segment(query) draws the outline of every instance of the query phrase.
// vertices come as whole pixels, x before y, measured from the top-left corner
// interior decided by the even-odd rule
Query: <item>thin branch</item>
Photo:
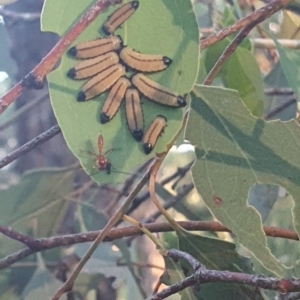
[[[140,175],[144,173],[151,163],[152,163],[153,159],[150,159],[144,163],[135,170],[134,169],[134,173],[129,176],[124,183],[121,191],[117,194],[116,198],[112,200],[110,205],[107,206],[106,211],[107,212],[109,213],[112,208],[116,206],[116,203],[118,203],[122,197],[127,196],[132,188],[132,187],[136,180]],[[116,225],[119,225],[122,221],[121,219]]]
[[[194,271],[196,271],[203,266],[200,262],[191,255],[189,253],[177,250],[178,249],[172,249],[170,250],[169,250],[167,255],[172,258],[172,259],[177,260],[180,258],[185,260],[190,264]]]
[[[35,241],[35,250],[27,249],[29,248],[23,249],[0,260],[0,269],[3,269],[20,260],[34,253],[59,247],[94,241],[101,231],[90,231],[92,232],[57,236],[47,238],[37,239]],[[231,231],[217,222],[191,221],[178,222],[178,224],[187,231],[200,231],[223,232],[231,232]],[[128,227],[112,229],[106,236],[103,241],[112,241],[126,237],[130,237],[134,235],[142,235],[142,232],[137,228],[133,226]],[[264,226],[263,228],[267,236],[287,239],[299,241],[299,239],[295,231],[281,228]],[[153,223],[151,224],[144,224],[144,227],[153,233],[158,232],[172,232],[173,230],[172,226],[168,223]]]
[[[170,286],[162,291],[158,293],[156,293],[147,298],[146,300],[160,300],[164,299],[181,291],[188,287],[195,285],[197,283],[194,277],[194,275],[192,275]]]
[[[290,88],[264,88],[264,91],[265,95],[272,96],[289,95],[293,95],[294,93],[292,89]]]
[[[51,300],[57,300],[65,293],[71,290],[73,286],[75,280],[86,263],[97,248],[100,243],[105,239],[109,232],[123,216],[128,207],[136,196],[144,186],[147,182],[149,178],[150,168],[151,170],[152,164],[149,169],[143,176],[129,195],[124,202],[118,209],[105,226],[103,230],[99,232],[94,241],[77,265],[69,277],[61,287],[57,291]]]
[[[183,178],[190,169],[194,162],[190,162],[192,163],[189,163],[183,167],[178,167],[176,171],[171,175],[160,181],[158,184],[162,185],[166,185],[167,184],[176,178],[180,179]],[[148,190],[144,195],[141,196],[136,198],[131,205],[126,213],[128,215],[132,214],[132,212],[138,208],[142,203],[148,199],[150,195]]]
[[[174,199],[167,201],[167,199],[163,199],[166,201],[163,205],[164,209],[166,210],[173,207],[191,192],[194,188],[193,182],[183,187],[182,191],[175,197],[171,197]],[[145,219],[142,223],[146,223],[154,222],[160,215],[161,217],[161,212],[159,211],[157,211]]]
[[[244,28],[250,24],[254,22],[261,22],[268,18],[288,4],[292,0],[275,0],[261,8],[257,10],[248,16],[244,18],[239,20],[232,25],[212,35],[201,41],[200,49],[202,50],[210,46],[240,30]]]
[[[182,123],[179,129],[176,134],[169,143],[168,143],[165,151],[161,153],[157,153],[156,155],[156,159],[151,170],[149,182],[149,191],[151,200],[153,203],[169,223],[176,232],[180,232],[183,230],[180,226],[170,214],[165,210],[163,206],[157,198],[155,190],[156,184],[156,177],[160,167],[163,161],[167,155],[169,151],[174,144],[178,137],[181,133],[186,127],[186,123],[187,125],[189,111],[186,111],[184,115]]]
[[[10,90],[0,99],[0,114],[2,114],[7,108],[12,103],[22,94],[25,89],[29,88],[33,88],[40,89],[43,85],[43,81],[46,75],[51,72],[56,63],[57,63],[65,52],[69,47],[83,31],[97,18],[100,13],[110,5],[120,3],[120,0],[99,0],[94,3],[80,19],[58,42],[52,49],[32,71],[27,75]]]
[[[180,258],[186,260],[193,265],[196,270],[194,274],[170,286],[162,291],[147,298],[147,300],[161,300],[166,298],[169,296],[177,293],[188,287],[196,285],[202,285],[206,283],[219,282],[230,282],[240,284],[244,284],[258,288],[278,291],[280,293],[300,292],[300,281],[297,279],[279,279],[262,275],[253,275],[242,273],[207,269],[189,254],[176,249],[173,249],[168,252],[168,256],[176,260]]]
[[[205,85],[210,85],[217,76],[225,63],[233,53],[236,49],[238,46],[249,33],[256,25],[259,21],[255,21],[257,22],[253,22],[249,25],[241,30],[226,48],[206,77],[203,83]]]
[[[253,44],[255,48],[274,49],[276,49],[277,48],[275,43],[272,39],[264,38],[253,38],[255,39],[250,39],[251,43]],[[287,48],[296,50],[300,49],[300,40],[284,39],[277,39],[278,44],[279,43],[283,46]]]
[[[158,269],[163,271],[166,269],[162,267],[157,265],[151,264],[146,263],[148,264],[146,264],[134,262],[131,262],[132,265],[137,267],[140,268],[149,268]],[[128,263],[124,262],[117,262],[117,266],[128,266]]]
[[[17,149],[6,156],[0,160],[0,169],[12,162],[21,156],[27,153],[50,139],[61,132],[61,131],[58,125],[53,126],[53,127],[39,135],[27,143]]]
[[[251,275],[243,273],[225,271],[215,270],[210,270],[203,268],[201,268],[195,272],[195,274],[188,277],[170,286],[162,291],[151,296],[146,299],[149,300],[162,300],[187,288],[198,284],[202,285],[206,283],[219,282],[230,282],[240,284],[244,284],[258,288],[261,288],[269,290],[274,290],[283,293],[297,292],[300,291],[300,281],[297,279],[279,279],[271,277],[260,275]]]
[[[182,179],[191,168],[193,166],[194,162],[194,161],[191,162],[182,167],[178,167],[176,172],[173,174],[167,177],[160,182],[161,185],[165,185],[172,181],[174,179],[179,178],[177,179]]]
[[[296,100],[294,96],[290,96],[292,97],[289,97],[279,106],[269,112],[263,116],[263,118],[264,120],[268,120],[272,118],[295,103],[296,101]]]
[[[34,250],[35,248],[36,242],[37,240],[30,237],[22,234],[16,231],[9,227],[1,226],[0,224],[0,232],[6,236],[12,239],[20,242],[27,246],[29,248]]]

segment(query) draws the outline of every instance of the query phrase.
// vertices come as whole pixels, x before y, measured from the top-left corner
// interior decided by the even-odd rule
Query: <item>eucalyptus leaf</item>
[[[197,161],[192,170],[194,182],[206,205],[220,222],[235,233],[240,243],[255,255],[264,267],[275,275],[283,276],[297,272],[296,269],[289,269],[274,257],[267,246],[266,237],[262,227],[261,217],[255,209],[247,204],[249,189],[255,184],[261,183],[278,185],[284,187],[293,198],[294,204],[292,213],[294,229],[300,234],[300,202],[300,159],[299,154],[300,137],[299,125],[295,120],[288,122],[275,121],[267,122],[252,116],[243,104],[235,91],[219,88],[200,86],[195,86],[192,98],[192,109],[189,120],[186,137],[195,147]],[[193,130],[197,126],[198,130]]]
[[[98,153],[97,140],[100,131],[104,138],[104,152],[112,148],[118,150],[110,152],[107,156],[116,171],[129,172],[156,154],[156,152],[162,152],[180,127],[184,109],[179,109],[161,106],[142,97],[142,105],[146,129],[157,115],[167,116],[168,124],[163,135],[159,139],[155,148],[150,155],[146,156],[142,149],[142,144],[135,141],[127,128],[124,105],[109,123],[101,125],[99,119],[99,113],[106,97],[106,94],[84,103],[77,103],[76,98],[84,82],[71,80],[66,75],[69,69],[73,67],[78,61],[64,54],[59,68],[47,76],[52,104],[56,117],[68,145],[71,150],[80,161],[85,171],[99,184],[110,182],[120,181],[126,175],[118,173],[113,173],[109,175],[104,172],[94,174],[95,158],[87,153],[84,156],[81,150]],[[142,53],[151,54],[160,54],[169,57],[174,61],[167,70],[147,76],[172,90],[182,95],[189,93],[196,79],[198,70],[199,42],[199,32],[193,9],[190,1],[172,0],[140,0],[138,9],[132,16],[115,34],[120,35],[126,45]],[[66,0],[45,0],[42,18],[42,30],[51,31],[63,36],[95,0]],[[119,6],[112,6],[107,9],[79,36],[74,45],[80,42],[96,39],[102,36],[101,27],[111,13],[116,10]]]

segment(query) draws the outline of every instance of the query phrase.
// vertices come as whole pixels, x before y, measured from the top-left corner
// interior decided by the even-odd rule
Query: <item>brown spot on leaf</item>
[[[213,195],[213,200],[216,206],[220,206],[221,205],[223,201],[220,197],[214,196]]]

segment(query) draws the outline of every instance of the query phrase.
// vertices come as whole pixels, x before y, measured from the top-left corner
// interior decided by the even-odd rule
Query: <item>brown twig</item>
[[[256,23],[261,22],[269,17],[281,9],[288,4],[292,0],[276,0],[257,10],[248,16],[244,18],[239,20],[232,25],[212,35],[201,41],[200,49],[202,50],[229,36],[234,33],[246,27],[250,24],[254,22]]]
[[[196,285],[202,285],[206,283],[219,282],[230,282],[240,284],[244,284],[258,288],[273,290],[286,294],[287,293],[300,291],[300,281],[297,279],[279,279],[262,275],[253,275],[242,273],[207,269],[193,257],[189,254],[176,249],[173,249],[168,252],[168,256],[177,261],[179,258],[184,259],[189,262],[195,271],[194,274],[170,286],[162,291],[147,298],[147,300],[161,300],[166,298],[183,290],[188,287]]]
[[[276,49],[277,47],[274,41],[274,40],[266,38],[253,38],[255,39],[250,39],[251,43],[253,44],[255,48],[272,49]],[[282,46],[287,48],[296,50],[300,49],[300,42],[299,40],[287,39],[279,39],[276,41],[282,45]]]
[[[76,244],[94,241],[101,231],[90,231],[92,232],[58,236],[48,238],[36,239],[35,242],[35,250],[27,249],[29,248],[23,249],[0,260],[0,269],[3,269],[20,260],[34,253],[63,246],[68,246]],[[231,232],[231,231],[217,222],[191,221],[187,221],[178,223],[181,227],[189,231],[201,231],[224,232]],[[135,235],[142,235],[141,231],[137,228],[133,226],[128,227],[112,229],[105,238],[104,241],[111,241]],[[299,239],[295,231],[281,228],[264,226],[263,228],[267,236],[295,240],[299,241]],[[169,232],[174,230],[169,223],[156,223],[154,224],[144,224],[144,227],[153,233],[158,232]]]
[[[144,163],[134,171],[134,173],[129,176],[124,183],[122,189],[117,195],[111,202],[112,203],[108,205],[106,209],[106,212],[110,213],[110,210],[114,208],[117,202],[118,203],[119,202],[121,198],[128,195],[137,178],[146,171],[148,167],[151,163],[153,159],[150,159]],[[116,226],[120,224],[122,221],[123,220],[119,220],[119,221],[116,225]],[[129,211],[131,208],[130,206]]]
[[[167,210],[172,207],[182,200],[194,187],[195,186],[191,183],[183,188],[183,191],[175,197],[171,196],[170,194],[170,198],[172,197],[172,200],[167,200],[169,199],[164,198],[164,201],[167,201],[163,204],[163,208],[166,210]],[[153,223],[157,218],[161,216],[161,212],[159,211],[157,211],[145,219],[140,223],[145,224]],[[137,236],[130,236],[126,241],[127,245],[129,246],[135,238]]]
[[[147,182],[149,178],[150,168],[143,176],[125,200],[119,207],[115,213],[110,219],[102,230],[98,233],[93,242],[74,269],[72,271],[69,277],[63,285],[59,288],[55,294],[50,300],[57,300],[65,293],[71,290],[73,286],[74,282],[84,266],[99,245],[105,238],[109,232],[123,216],[128,207],[139,192],[144,186]]]
[[[297,101],[294,96],[290,96],[292,97],[289,97],[279,106],[269,112],[263,116],[264,121],[265,120],[268,120],[272,118],[276,115],[281,112],[285,109],[289,107]]]
[[[175,197],[171,197],[174,199],[170,200],[164,199],[166,201],[163,205],[164,209],[166,210],[172,207],[182,200],[183,198],[187,196],[187,194],[191,192],[194,188],[193,182],[183,187],[183,190]],[[160,215],[161,217],[161,212],[157,211],[145,219],[142,223],[146,223],[154,222]]]
[[[97,17],[103,10],[112,4],[120,3],[120,0],[99,0],[94,3],[80,19],[58,42],[53,48],[33,70],[29,74],[25,76],[23,80],[19,82],[0,99],[0,115],[4,112],[10,104],[14,102],[22,93],[26,88],[39,88],[43,85],[43,81],[46,75],[52,70],[56,63],[57,63],[64,53],[75,40],[83,30],[87,28]]]
[[[194,271],[196,271],[203,266],[200,262],[191,255],[189,253],[185,252],[176,249],[172,249],[168,251],[167,255],[170,257],[175,260],[182,259],[186,260],[191,266],[192,267]]]
[[[0,160],[0,169],[12,162],[21,156],[27,153],[38,146],[42,144],[61,132],[61,131],[58,125],[53,126],[53,127],[39,135],[27,143],[17,149],[6,156]]]
[[[12,239],[20,242],[27,246],[29,248],[33,250],[37,249],[36,248],[36,239],[34,239],[28,236],[22,234],[14,230],[10,227],[1,226],[0,224],[0,232],[6,236]]]
[[[194,162],[190,162],[192,163],[189,163],[183,167],[178,167],[176,171],[171,175],[160,181],[158,184],[162,185],[162,186],[167,184],[173,180],[177,178],[178,178],[178,180],[182,179],[190,169]],[[128,215],[129,215],[141,205],[144,201],[148,199],[150,195],[148,190],[145,194],[135,199],[130,207],[126,213]]]
[[[289,95],[293,95],[294,93],[292,89],[290,88],[264,88],[264,91],[265,95],[272,96]]]
[[[203,83],[205,85],[210,85],[216,77],[225,63],[237,48],[238,46],[249,33],[256,25],[260,20],[257,20],[255,23],[254,20],[251,24],[241,30],[226,48],[206,77]]]

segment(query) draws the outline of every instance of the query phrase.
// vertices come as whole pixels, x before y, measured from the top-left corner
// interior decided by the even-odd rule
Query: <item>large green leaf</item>
[[[299,126],[296,121],[284,122],[277,121],[267,122],[253,117],[242,103],[237,93],[232,90],[200,86],[195,86],[192,98],[192,109],[189,120],[186,137],[195,147],[197,161],[192,170],[195,184],[205,203],[218,220],[225,226],[231,229],[237,236],[240,243],[253,253],[266,269],[279,276],[291,273],[296,274],[296,270],[289,270],[273,256],[267,246],[266,237],[262,228],[261,218],[256,210],[247,204],[247,198],[250,187],[258,183],[274,184],[282,186],[288,190],[294,201],[293,212],[293,222],[295,230],[300,234],[300,159],[299,155],[300,137]],[[289,249],[285,249],[287,254]]]
[[[128,130],[123,106],[113,120],[102,126],[99,121],[99,111],[106,96],[103,95],[85,103],[77,103],[76,98],[83,82],[69,79],[65,74],[78,62],[66,55],[62,59],[59,68],[48,76],[50,94],[54,111],[67,143],[71,150],[79,159],[85,171],[89,174],[93,173],[94,158],[87,155],[83,156],[79,149],[97,152],[97,138],[100,131],[104,137],[104,151],[113,148],[122,148],[107,154],[115,169],[128,173],[157,152],[163,151],[170,140],[179,128],[184,110],[165,107],[161,106],[142,98],[145,123],[145,129],[149,126],[151,122],[159,113],[168,118],[168,125],[163,135],[159,140],[155,150],[148,157],[143,153],[141,145],[134,140]],[[131,18],[115,33],[122,36],[125,44],[143,53],[163,54],[173,59],[172,65],[166,70],[157,74],[149,75],[150,78],[181,94],[189,93],[195,81],[198,69],[199,39],[198,27],[190,1],[172,0],[140,0],[139,8]],[[82,14],[95,0],[68,0],[64,1],[58,0],[46,0],[43,11],[42,22],[42,28],[46,31],[52,31],[62,35],[80,18]],[[98,38],[101,27],[108,16],[118,7],[114,6],[106,10],[81,34],[74,44],[80,42]],[[99,183],[103,183],[115,181],[122,179],[124,175],[115,173],[109,176],[104,172],[99,172],[92,177]]]

